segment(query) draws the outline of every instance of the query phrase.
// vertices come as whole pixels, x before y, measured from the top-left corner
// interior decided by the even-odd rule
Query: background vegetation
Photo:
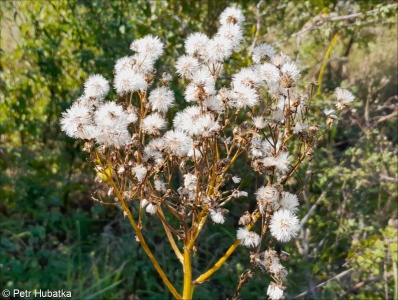
[[[100,206],[91,199],[94,192],[101,193],[101,187],[94,182],[95,173],[81,150],[83,145],[60,132],[59,117],[81,93],[84,81],[90,74],[99,73],[110,79],[116,58],[130,54],[129,43],[149,33],[159,36],[166,45],[166,53],[158,63],[158,74],[167,71],[175,75],[174,63],[183,50],[184,37],[195,31],[203,31],[210,35],[215,31],[219,14],[231,1],[148,1],[118,1],[92,0],[88,1],[10,1],[1,3],[0,126],[0,196],[1,239],[0,246],[0,288],[71,290],[74,299],[163,299],[171,297],[137,243],[129,226],[117,208]],[[397,196],[397,4],[393,1],[340,1],[330,0],[282,1],[232,1],[243,9],[246,15],[244,48],[231,58],[229,73],[251,62],[249,51],[254,43],[266,42],[299,60],[308,89],[311,82],[319,81],[320,92],[314,104],[319,107],[330,106],[330,92],[337,86],[348,88],[357,96],[354,108],[346,113],[324,143],[307,169],[315,172],[302,172],[290,183],[291,192],[297,192],[296,184],[307,176],[313,176],[312,184],[300,194],[302,230],[297,241],[279,247],[292,254],[287,266],[289,271],[287,297],[324,298],[398,298]],[[233,295],[241,272],[250,266],[246,249],[240,249],[210,281],[197,289],[195,296],[199,299],[224,299]],[[238,214],[232,211],[225,226],[208,226],[199,243],[200,251],[193,262],[202,269],[216,260],[235,237]],[[172,282],[181,278],[181,267],[163,242],[161,223],[147,218],[147,239]],[[259,274],[242,289],[241,299],[265,299],[269,279]],[[176,76],[172,83],[181,108],[184,104],[180,81]],[[329,57],[324,56],[336,36],[337,40]],[[252,197],[241,205],[250,207],[255,201]],[[253,196],[254,187],[246,182],[246,189]],[[323,65],[327,66],[321,81],[318,76]]]

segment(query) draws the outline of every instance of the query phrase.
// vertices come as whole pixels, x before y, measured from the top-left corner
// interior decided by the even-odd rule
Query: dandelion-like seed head
[[[65,132],[69,136],[73,138],[90,139],[92,138],[89,132],[89,127],[93,125],[92,115],[92,111],[90,107],[84,105],[84,102],[78,102],[76,101],[67,111],[62,113],[61,124],[61,130]]]
[[[338,101],[336,104],[336,108],[340,111],[342,110],[348,105],[352,102],[354,101],[355,97],[351,92],[345,89],[340,88],[336,88],[334,92],[334,94],[336,98]]]
[[[188,173],[183,176],[184,178],[184,187],[189,190],[192,191],[196,190],[197,177],[193,174]]]
[[[213,222],[219,224],[223,224],[225,222],[225,218],[223,214],[224,213],[223,209],[218,208],[216,209],[211,209],[210,212],[210,216]]]
[[[140,164],[136,164],[132,169],[132,172],[135,176],[137,180],[141,182],[145,177],[147,173],[147,169],[144,165]]]
[[[243,68],[237,73],[233,76],[232,83],[235,89],[239,88],[238,87],[238,86],[242,86],[252,88],[256,88],[260,86],[263,82],[262,78],[261,77],[255,69],[251,68]]]
[[[256,128],[261,130],[261,129],[265,128],[266,124],[267,126],[267,121],[261,116],[257,116],[253,118],[253,124]]]
[[[132,57],[126,56],[121,58],[120,58],[116,61],[114,69],[116,75],[117,74],[126,70],[133,70],[134,61],[135,61]]]
[[[282,75],[281,78],[281,83],[284,88],[291,88],[299,77],[300,73],[300,71],[297,66],[294,62],[287,62],[282,65],[281,70]]]
[[[130,92],[140,91],[144,91],[147,89],[148,85],[147,81],[145,80],[144,76],[140,75],[141,74],[136,73],[132,70],[127,69],[127,70],[120,71],[122,72],[116,74],[114,81],[114,86],[118,94],[124,94]]]
[[[90,76],[86,81],[84,85],[84,95],[87,97],[91,97],[102,100],[108,93],[110,89],[109,82],[103,76],[99,74],[95,74],[95,75]]]
[[[296,213],[298,210],[299,202],[297,196],[288,192],[282,192],[282,195],[280,200],[280,204],[281,208],[285,209],[291,212],[292,213]]]
[[[185,41],[185,47],[186,53],[192,56],[198,55],[202,55],[203,51],[203,50],[206,46],[209,40],[209,39],[205,34],[197,32],[197,33],[190,34]]]
[[[270,300],[277,300],[282,299],[283,295],[283,287],[282,287],[278,285],[273,282],[271,282],[269,286],[267,291],[267,295],[268,295]]]
[[[161,192],[166,192],[166,183],[159,179],[155,179],[154,182],[154,186],[156,191]]]
[[[296,237],[300,228],[299,220],[297,218],[293,213],[286,209],[281,209],[276,211],[272,217],[270,224],[270,229],[271,233],[278,241],[283,242],[288,242],[292,238]]]
[[[288,56],[283,53],[279,53],[279,54],[274,55],[271,59],[272,64],[279,68],[284,64],[291,61],[289,56]]]
[[[233,100],[227,104],[233,107],[245,109],[245,108],[249,107],[249,108],[254,106],[258,103],[259,99],[259,95],[255,89],[246,86],[240,85],[234,87]]]
[[[280,78],[280,73],[279,69],[270,63],[266,63],[268,62],[265,63],[260,65],[258,69],[258,71],[262,79],[266,81],[268,85],[278,85]]]
[[[153,215],[154,214],[156,214],[157,210],[157,206],[155,204],[149,203],[146,208],[146,212]]]
[[[292,129],[295,134],[299,134],[304,133],[308,130],[308,125],[304,123],[300,122],[297,122],[293,127]]]
[[[258,202],[259,208],[261,213],[265,213],[267,206],[269,205],[271,209],[275,210],[279,208],[279,195],[280,195],[278,191],[275,187],[271,186],[261,186],[256,192],[256,199]]]
[[[169,153],[179,157],[183,157],[187,155],[192,148],[193,147],[193,143],[192,139],[187,136],[186,134],[181,131],[175,130],[171,130],[166,132],[162,139],[164,143],[163,146],[164,146],[164,150]]]
[[[242,25],[245,19],[244,15],[241,9],[234,7],[227,7],[221,14],[219,20],[221,25],[232,24]]]
[[[220,97],[215,96],[213,95],[206,97],[202,103],[203,107],[207,108],[206,109],[216,113],[221,114],[224,112],[225,108],[225,107],[221,101],[220,102]]]
[[[209,40],[209,41],[206,45],[203,53],[202,54],[202,58],[211,63],[223,62],[224,61],[230,57],[233,51],[234,44],[231,40],[225,37],[221,36],[216,36]]]
[[[144,54],[149,57],[153,59],[156,59],[160,57],[163,53],[163,49],[164,45],[163,44],[158,37],[155,37],[151,35],[148,35],[132,42],[130,48],[134,51],[140,54]]]
[[[275,165],[278,170],[283,173],[288,171],[290,168],[290,164],[289,159],[290,157],[288,152],[283,152],[275,158]]]
[[[160,134],[160,130],[164,129],[166,127],[166,123],[165,119],[158,113],[156,112],[145,117],[142,122],[142,130],[145,132],[150,135],[158,135]]]
[[[245,228],[239,228],[237,232],[237,239],[241,240],[241,244],[247,247],[257,247],[260,242],[260,236],[256,233],[252,231],[250,231]]]
[[[268,44],[264,43],[262,43],[254,48],[253,50],[252,57],[254,63],[259,63],[263,60],[268,60],[272,58],[275,54],[275,50],[274,47]]]
[[[220,27],[217,33],[217,36],[219,36],[224,39],[226,39],[230,41],[234,50],[238,47],[243,39],[243,32],[241,26],[240,26],[236,24],[227,24]]]
[[[156,110],[160,112],[166,113],[170,107],[172,107],[174,103],[174,92],[168,88],[166,87],[161,87],[153,90],[151,92],[148,98],[153,110]]]
[[[198,70],[199,66],[200,65],[198,60],[194,57],[189,55],[183,55],[177,60],[176,65],[177,72],[181,77],[185,77],[189,79],[192,78],[193,74]]]

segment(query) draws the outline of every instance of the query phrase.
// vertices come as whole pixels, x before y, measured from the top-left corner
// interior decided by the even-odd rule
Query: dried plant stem
[[[166,234],[169,240],[171,246],[175,253],[177,257],[181,263],[182,265],[184,262],[184,258],[175,241],[173,235],[172,235],[168,226],[163,220],[165,220],[164,215],[162,211],[160,205],[158,208],[158,212],[157,212],[159,217],[162,221]]]
[[[239,296],[241,290],[244,285],[245,284],[247,283],[249,279],[253,277],[254,273],[252,269],[248,269],[243,272],[240,277],[239,283],[235,292],[231,300],[237,300]]]
[[[114,189],[114,193],[118,198],[125,214],[128,218],[133,229],[137,235],[137,237],[145,252],[148,256],[165,284],[176,299],[182,299],[182,297],[175,288],[169,280],[166,275],[149,248],[139,228],[134,220],[130,210],[127,205],[125,200],[118,187],[113,180],[112,175],[104,172],[109,182]],[[101,160],[97,152],[96,153],[97,162],[103,167]],[[108,167],[112,165],[108,158]]]
[[[191,250],[186,247],[185,245],[184,250],[184,262],[183,266],[184,276],[183,295],[183,299],[192,299],[193,292],[194,290],[194,286],[192,283],[192,276],[191,255]]]
[[[213,274],[217,271],[230,256],[236,249],[240,244],[241,240],[236,240],[229,248],[223,256],[207,271],[198,277],[193,283],[196,285],[202,284],[204,282]]]
[[[208,270],[193,281],[193,284],[197,285],[201,284],[211,277],[210,276],[216,272],[225,262],[231,255],[241,243],[241,240],[237,239],[228,249],[222,257]],[[256,211],[252,214],[253,222],[247,226],[247,229],[251,229],[252,227],[256,222],[261,214],[257,211]]]

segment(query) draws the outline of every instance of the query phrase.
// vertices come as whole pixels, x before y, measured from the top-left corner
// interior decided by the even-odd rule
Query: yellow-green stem
[[[225,253],[211,268],[201,275],[195,280],[193,282],[194,286],[202,283],[205,281],[220,268],[236,249],[240,244],[241,240],[237,239],[229,248]],[[249,231],[257,221],[260,215],[258,211],[255,211],[252,215],[253,222],[246,227]]]
[[[112,174],[107,174],[105,171],[105,175],[106,175],[109,182],[112,186],[116,195],[120,201],[122,207],[129,220],[131,225],[133,229],[136,233],[139,241],[141,245],[153,264],[165,284],[176,299],[182,299],[181,295],[177,291],[169,280],[166,275],[149,248],[145,241],[140,229],[138,227],[132,216],[131,212],[126,203],[123,196],[120,192],[112,177]],[[97,151],[96,157],[102,167],[101,159],[100,161]],[[108,167],[112,167],[110,162],[108,159]]]
[[[239,245],[241,241],[240,240],[236,240],[230,247],[222,257],[207,271],[198,277],[193,283],[196,285],[203,283],[205,281],[221,267],[224,263],[236,249]]]
[[[192,274],[191,255],[191,251],[186,247],[184,247],[184,268],[183,266],[184,274],[183,296],[184,300],[192,299],[193,291],[194,285],[193,287],[192,280]]]
[[[337,42],[339,37],[339,33],[336,33],[333,38],[324,57],[323,63],[318,77],[318,84],[317,95],[319,95],[321,94],[321,90],[323,75],[329,58],[332,50],[335,45]]]

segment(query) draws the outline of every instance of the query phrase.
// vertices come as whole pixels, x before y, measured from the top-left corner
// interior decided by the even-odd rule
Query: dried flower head
[[[228,7],[221,13],[220,18],[220,23],[221,25],[232,24],[242,25],[243,21],[244,23],[245,18],[242,11],[238,8],[234,7]]]
[[[345,89],[340,88],[336,88],[334,92],[334,94],[338,102],[336,104],[337,109],[340,111],[342,110],[348,105],[352,102],[354,101],[355,97],[351,92]]]
[[[275,212],[271,220],[270,225],[270,229],[271,233],[278,241],[283,242],[288,242],[292,238],[296,237],[300,228],[299,221],[293,213],[286,209],[281,209]]]
[[[277,300],[282,299],[283,295],[283,287],[282,287],[278,285],[273,282],[271,282],[269,286],[267,291],[267,295],[268,295],[270,300]]]
[[[252,231],[250,231],[245,228],[239,228],[237,232],[237,239],[241,240],[241,244],[247,247],[256,247],[260,242],[260,236],[256,233]]]
[[[96,74],[91,76],[87,79],[87,80],[84,85],[84,95],[87,97],[92,97],[98,99],[103,99],[108,93],[110,89],[109,83],[102,75]]]
[[[274,47],[266,43],[262,43],[254,48],[253,50],[252,57],[254,63],[259,63],[263,60],[268,60],[272,58],[275,54],[275,50]]]
[[[174,92],[167,87],[161,87],[153,90],[150,93],[148,100],[151,105],[153,110],[156,110],[163,113],[166,113],[170,107],[172,107],[174,103]]]

